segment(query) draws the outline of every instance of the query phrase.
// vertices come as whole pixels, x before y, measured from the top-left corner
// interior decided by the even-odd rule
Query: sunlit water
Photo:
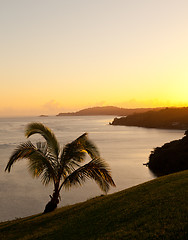
[[[0,221],[9,220],[38,213],[43,211],[45,205],[49,200],[49,196],[53,191],[53,187],[51,184],[46,187],[41,184],[40,179],[33,179],[27,170],[27,160],[21,160],[14,165],[10,173],[4,172],[5,167],[9,159],[9,156],[19,143],[26,141],[24,134],[24,129],[27,123],[35,121],[44,123],[53,130],[62,145],[73,140],[85,132],[88,132],[91,140],[93,140],[99,149],[102,157],[107,161],[111,169],[113,178],[116,184],[117,188],[111,188],[110,193],[116,192],[147,181],[153,179],[154,177],[147,168],[142,164],[147,162],[150,153],[154,148],[172,140],[182,138],[184,131],[180,130],[168,130],[150,129],[134,127],[116,126],[112,126],[107,124],[113,120],[113,116],[92,116],[90,117],[55,117],[5,118],[0,118]],[[61,202],[59,206],[67,205],[83,201],[102,194],[99,188],[94,182],[90,180],[81,187],[77,188],[73,187],[68,191],[61,191]],[[34,143],[41,139],[39,135],[31,136],[31,141]]]

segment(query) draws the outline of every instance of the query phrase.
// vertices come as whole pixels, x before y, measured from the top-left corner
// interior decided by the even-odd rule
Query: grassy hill
[[[155,239],[184,240],[188,239],[188,206],[187,202],[188,196],[188,170],[158,178],[149,182],[128,189],[114,194],[94,198],[85,202],[61,208],[52,213],[44,215],[37,215],[12,221],[0,223],[0,239],[15,239],[39,239],[64,239],[68,240],[73,239],[92,240],[96,239],[101,240],[112,240],[125,239],[130,240],[149,239],[153,240]]]

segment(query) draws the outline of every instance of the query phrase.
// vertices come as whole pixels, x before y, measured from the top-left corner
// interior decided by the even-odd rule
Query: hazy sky
[[[0,92],[0,116],[12,115],[53,114],[65,111],[79,110],[86,107],[112,105],[123,107],[183,106],[188,105],[188,0],[49,0],[0,0],[0,79],[1,83]]]

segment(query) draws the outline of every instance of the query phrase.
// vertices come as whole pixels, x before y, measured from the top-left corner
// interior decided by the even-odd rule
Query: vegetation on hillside
[[[45,208],[44,213],[46,213],[54,210],[59,202],[60,198],[60,192],[62,188],[69,189],[72,185],[80,186],[88,179],[93,179],[106,194],[111,186],[116,186],[111,176],[109,168],[106,162],[102,159],[96,146],[88,138],[86,133],[81,136],[72,142],[67,144],[62,149],[54,134],[49,128],[40,123],[31,123],[27,125],[25,133],[26,137],[30,137],[34,134],[40,134],[47,141],[43,143],[39,141],[35,147],[30,141],[20,144],[12,154],[5,170],[10,171],[14,163],[21,159],[29,159],[29,169],[34,177],[41,177],[42,183],[45,185],[52,181],[54,185],[54,190],[52,195],[50,195],[50,200]],[[87,153],[91,157],[91,161],[84,165],[83,164]]]
[[[138,113],[145,112],[151,110],[151,108],[138,108],[132,109],[122,108],[111,106],[106,106],[104,107],[95,107],[79,110],[81,111],[65,113],[60,113],[56,116],[88,116],[105,115],[109,115],[126,116],[134,113]]]
[[[185,108],[168,108],[156,111],[149,111],[142,113],[138,113],[132,114],[126,117],[116,118],[115,118],[111,124],[114,125],[136,126],[141,127],[151,128],[172,129],[188,129],[188,107],[183,107]]]
[[[149,168],[156,176],[160,176],[188,169],[188,130],[187,132],[186,130],[185,135],[182,139],[173,141],[165,144],[161,147],[159,147],[155,148],[152,152],[149,157],[149,162],[146,164]]]
[[[26,218],[0,223],[0,240],[15,240],[17,239],[31,240],[54,240],[58,239],[75,240],[117,240],[121,239],[126,240],[188,240],[188,207],[187,203],[188,195],[188,171],[184,171],[155,179],[151,181],[111,195],[102,196],[89,200],[85,202],[61,208],[53,212],[44,215],[40,214]]]

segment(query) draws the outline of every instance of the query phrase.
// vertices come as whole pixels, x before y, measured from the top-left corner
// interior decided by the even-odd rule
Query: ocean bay
[[[43,186],[39,179],[33,179],[27,170],[27,160],[22,160],[16,163],[10,173],[5,173],[4,170],[10,155],[19,143],[27,141],[24,135],[24,129],[27,123],[34,122],[42,122],[53,130],[62,146],[78,137],[85,132],[89,132],[89,137],[98,147],[102,157],[109,165],[111,169],[113,178],[117,187],[111,189],[109,194],[153,179],[154,177],[147,168],[142,164],[147,162],[150,153],[155,147],[163,145],[166,142],[181,138],[185,132],[181,130],[168,130],[150,129],[134,127],[116,126],[112,126],[107,124],[113,120],[113,116],[92,116],[70,117],[38,117],[16,118],[0,118],[0,150],[1,154],[0,169],[1,172],[0,177],[0,204],[1,210],[0,221],[9,220],[38,213],[43,211],[45,204],[49,201],[49,196],[54,189],[51,183],[47,187]],[[61,202],[60,206],[67,205],[86,200],[93,197],[103,194],[94,182],[89,181],[81,187],[77,188],[72,187],[69,191],[61,191]],[[42,140],[38,134],[30,139],[33,143]]]

